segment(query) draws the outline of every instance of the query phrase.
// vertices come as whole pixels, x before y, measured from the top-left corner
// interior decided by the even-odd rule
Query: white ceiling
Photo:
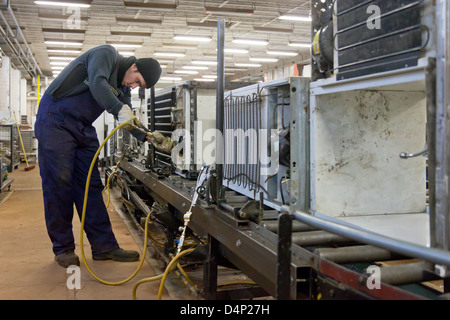
[[[78,56],[74,54],[49,53],[47,49],[72,49],[84,51],[101,44],[130,42],[143,44],[141,48],[133,49],[117,48],[121,51],[132,51],[136,57],[155,57],[164,65],[163,76],[170,75],[176,70],[182,70],[182,66],[192,66],[192,61],[200,59],[216,61],[217,35],[217,21],[220,17],[225,20],[227,27],[225,33],[225,48],[247,49],[250,53],[226,53],[226,73],[230,73],[230,79],[236,79],[251,75],[260,75],[265,71],[290,65],[294,62],[300,63],[309,59],[309,48],[288,47],[289,42],[310,42],[310,23],[280,20],[279,15],[287,13],[308,16],[310,11],[310,0],[272,0],[268,1],[256,0],[251,1],[193,0],[89,0],[91,7],[69,11],[67,7],[38,5],[32,0],[2,0],[5,4],[9,2],[14,16],[43,75],[51,78],[52,72],[49,56]],[[205,7],[214,7],[253,10],[253,14],[249,16],[211,14],[205,11]],[[126,7],[124,2],[135,2],[167,5],[172,8],[160,10],[138,9]],[[193,41],[185,42],[172,39],[177,34],[201,35],[211,37],[212,41],[206,43]],[[268,46],[258,46],[247,44],[236,44],[231,41],[235,38],[244,38],[263,39],[268,41]],[[140,25],[135,22],[124,25],[117,22],[124,18],[158,20],[162,23],[155,25]],[[65,40],[80,41],[84,44],[79,47],[44,44],[44,40]],[[206,74],[214,74],[216,70],[215,66],[209,66],[207,70],[199,71],[198,75],[187,75],[177,74],[183,81],[201,77]],[[287,50],[299,53],[296,57],[272,56],[267,54],[267,50]],[[251,62],[249,59],[255,57],[279,58],[278,63]],[[155,52],[173,52],[186,54],[180,58],[155,56]],[[235,63],[250,63],[263,64],[259,67],[236,69]],[[283,29],[289,33],[259,32],[259,28],[270,28]],[[15,24],[5,8],[1,12],[6,17],[11,28],[15,30]],[[133,36],[113,35],[118,32],[144,32],[144,35]],[[5,54],[12,53],[3,38],[0,45]],[[60,17],[60,21],[44,19],[49,16]],[[197,27],[200,23],[213,25],[209,28]],[[189,48],[175,47],[187,43]],[[4,22],[0,22],[4,31],[7,27]],[[17,68],[24,69],[14,59]],[[72,0],[72,2],[86,2],[86,0]]]

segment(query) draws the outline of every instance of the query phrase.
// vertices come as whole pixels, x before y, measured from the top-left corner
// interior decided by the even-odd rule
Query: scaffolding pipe
[[[438,264],[450,266],[450,252],[438,249],[422,246],[392,238],[368,231],[340,223],[337,221],[326,220],[298,210],[293,211],[292,212],[288,206],[283,206],[280,211],[289,213],[292,217],[294,219],[332,233],[334,233],[346,238],[352,239],[359,242],[369,244],[395,252],[402,255],[421,259]]]
[[[16,18],[10,5],[10,1],[4,0],[3,2],[8,13],[14,25],[17,26],[17,38],[13,33],[12,35],[12,30],[7,20],[4,16],[0,10],[0,16],[7,27],[6,33],[6,37],[8,37],[8,30],[13,37],[18,49],[18,52],[8,41],[8,44],[11,48],[17,55],[22,64],[32,77],[38,75],[42,75],[42,72],[34,57],[30,48],[23,34]],[[27,53],[24,52],[22,48],[18,39],[19,37],[25,47],[26,47]],[[30,73],[30,64],[33,64],[33,68],[34,74]],[[28,65],[25,65],[24,60],[23,62],[21,56],[24,56]],[[31,57],[31,61],[30,63],[29,57]]]

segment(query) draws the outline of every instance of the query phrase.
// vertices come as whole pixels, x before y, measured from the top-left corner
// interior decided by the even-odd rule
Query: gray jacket
[[[57,78],[47,88],[46,93],[57,98],[67,97],[77,95],[90,89],[95,100],[108,112],[112,114],[117,118],[118,113],[124,104],[131,106],[131,94],[129,88],[119,88],[118,77],[119,68],[126,59],[118,53],[116,49],[109,45],[102,45],[89,50],[70,62],[61,72]],[[131,131],[135,137],[142,141],[145,139],[145,135],[135,131]]]

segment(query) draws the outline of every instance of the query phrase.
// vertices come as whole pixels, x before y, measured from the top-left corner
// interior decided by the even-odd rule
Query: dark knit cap
[[[136,60],[136,65],[138,70],[142,75],[146,83],[146,87],[149,88],[153,87],[158,81],[161,75],[162,71],[161,67],[158,61],[152,58],[141,58]]]

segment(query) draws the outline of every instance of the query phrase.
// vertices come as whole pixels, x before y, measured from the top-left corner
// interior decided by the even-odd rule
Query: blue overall
[[[81,220],[87,175],[93,158],[99,146],[97,135],[95,129],[92,124],[104,110],[96,101],[89,90],[76,96],[60,98],[55,98],[47,94],[44,95],[40,103],[35,126],[35,135],[39,142],[38,150],[40,173],[42,180],[46,224],[48,233],[53,245],[53,252],[57,255],[75,249],[72,227],[74,204]],[[91,177],[84,228],[93,254],[103,253],[119,247],[113,232],[106,207],[101,193],[104,187],[96,164]]]

